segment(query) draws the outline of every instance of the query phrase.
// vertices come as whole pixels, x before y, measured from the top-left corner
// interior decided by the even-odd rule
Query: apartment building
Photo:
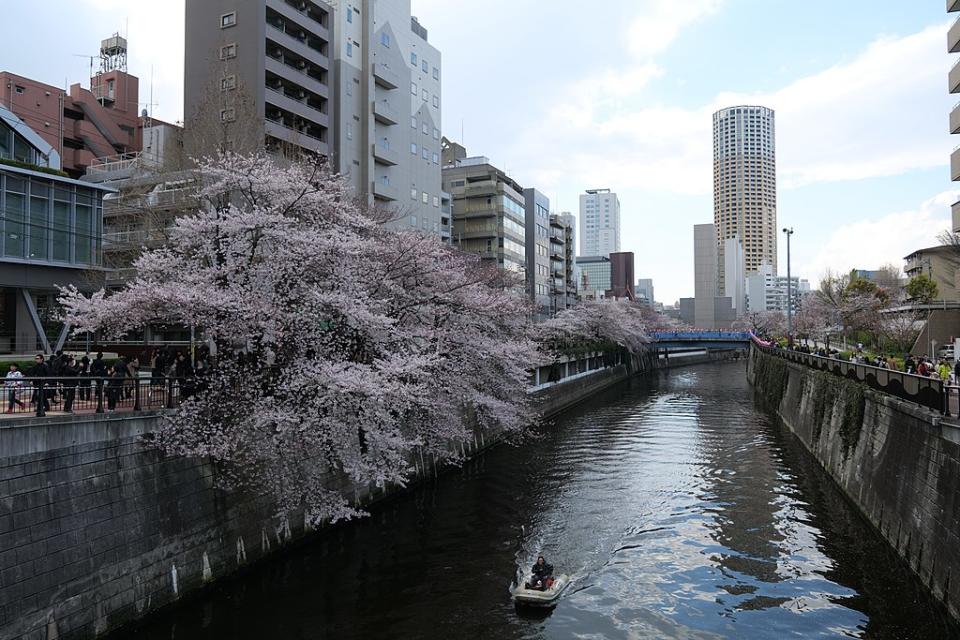
[[[949,27],[947,41],[949,53],[960,53],[960,16],[956,21]],[[948,74],[948,86],[950,94],[960,94],[960,60],[956,60]],[[949,115],[949,130],[951,134],[960,134],[960,103],[956,103]],[[952,152],[950,161],[951,169],[951,180],[960,182],[960,146]],[[952,204],[952,228],[955,233],[960,233],[960,200]],[[947,0],[947,13],[960,12],[960,0]]]
[[[127,41],[118,35],[102,40],[98,65],[90,80],[90,89],[85,89],[79,84],[72,84],[68,90],[6,71],[0,73],[0,103],[17,116],[58,155],[60,168],[74,178],[82,176],[97,159],[140,151],[142,139],[142,121],[139,102],[139,79],[126,71]]]
[[[792,299],[791,310],[796,313],[801,304],[803,296],[809,294],[811,290],[809,281],[795,276],[790,278],[790,284],[788,288],[788,278],[784,276],[777,276],[770,265],[763,263],[757,272],[749,275],[746,280],[748,303],[749,311],[774,311],[787,312],[788,299]]]
[[[334,74],[333,92],[336,102],[333,132],[333,164],[360,193],[368,194],[368,199],[392,207],[396,212],[394,227],[412,229],[450,237],[450,219],[442,213],[441,136],[441,53],[428,41],[428,31],[411,13],[411,0],[359,0],[355,2],[341,2],[333,13],[335,24],[332,50]]]
[[[777,199],[775,141],[775,114],[773,110],[762,106],[736,106],[718,110],[713,116],[714,183],[714,223],[716,230],[716,239],[720,252],[719,294],[727,295],[725,281],[724,241],[735,237],[739,239],[743,248],[746,274],[757,272],[762,262],[773,266],[775,274],[777,261]]]
[[[293,149],[325,156],[331,153],[331,28],[333,8],[321,0],[187,0],[185,15],[184,115],[187,130],[203,139],[196,142],[198,147],[245,150],[265,144],[269,149]]]
[[[608,256],[612,253],[620,251],[620,203],[617,194],[608,189],[591,189],[580,195],[580,241],[579,254],[586,256]]]
[[[549,216],[550,239],[550,290],[551,308],[554,314],[559,311],[572,307],[576,304],[577,286],[575,271],[575,229],[571,226],[569,218],[561,214],[553,214]]]
[[[526,292],[526,201],[523,187],[504,172],[493,165],[487,157],[469,157],[462,145],[445,140],[443,151],[443,182],[442,191],[451,195],[452,237],[453,244],[465,252],[479,255],[483,263],[493,265],[503,270],[518,274],[521,281],[518,289]]]
[[[528,296],[542,318],[551,315],[552,264],[555,257],[562,259],[562,247],[556,244],[556,239],[550,232],[550,200],[536,189],[529,188],[524,190],[525,208],[525,236],[526,282]]]

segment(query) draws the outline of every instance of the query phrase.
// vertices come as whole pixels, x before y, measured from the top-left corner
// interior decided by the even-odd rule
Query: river
[[[543,428],[541,437],[520,447],[500,446],[437,482],[378,506],[368,519],[342,526],[174,610],[162,613],[128,635],[139,640],[382,638],[424,639],[601,638],[948,638],[960,634],[883,541],[855,511],[792,436],[756,404],[741,362],[679,369],[629,381],[585,403]],[[554,611],[533,612],[514,609],[508,590],[519,568],[529,565],[540,552],[575,581]]]

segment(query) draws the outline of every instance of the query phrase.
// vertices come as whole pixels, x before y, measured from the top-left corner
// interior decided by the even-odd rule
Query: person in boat
[[[546,590],[552,580],[553,566],[546,562],[545,558],[541,554],[533,566],[531,572],[531,582],[525,586],[529,589]]]

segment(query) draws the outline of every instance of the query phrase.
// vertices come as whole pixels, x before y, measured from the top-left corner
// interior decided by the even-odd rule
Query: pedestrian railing
[[[4,380],[3,410],[8,414],[28,414],[43,417],[49,412],[81,413],[136,412],[147,410],[174,409],[198,390],[198,380],[193,378],[87,377],[23,377]]]
[[[948,388],[940,378],[931,378],[890,369],[780,348],[753,338],[753,346],[760,351],[799,364],[818,370],[828,372],[837,376],[863,383],[875,390],[909,401],[950,416]]]

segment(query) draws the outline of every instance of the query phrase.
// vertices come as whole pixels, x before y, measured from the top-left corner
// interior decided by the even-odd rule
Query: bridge
[[[714,350],[729,350],[744,349],[748,347],[751,340],[751,334],[747,332],[713,331],[690,331],[686,332],[660,332],[651,334],[652,345],[659,349],[669,351]]]

